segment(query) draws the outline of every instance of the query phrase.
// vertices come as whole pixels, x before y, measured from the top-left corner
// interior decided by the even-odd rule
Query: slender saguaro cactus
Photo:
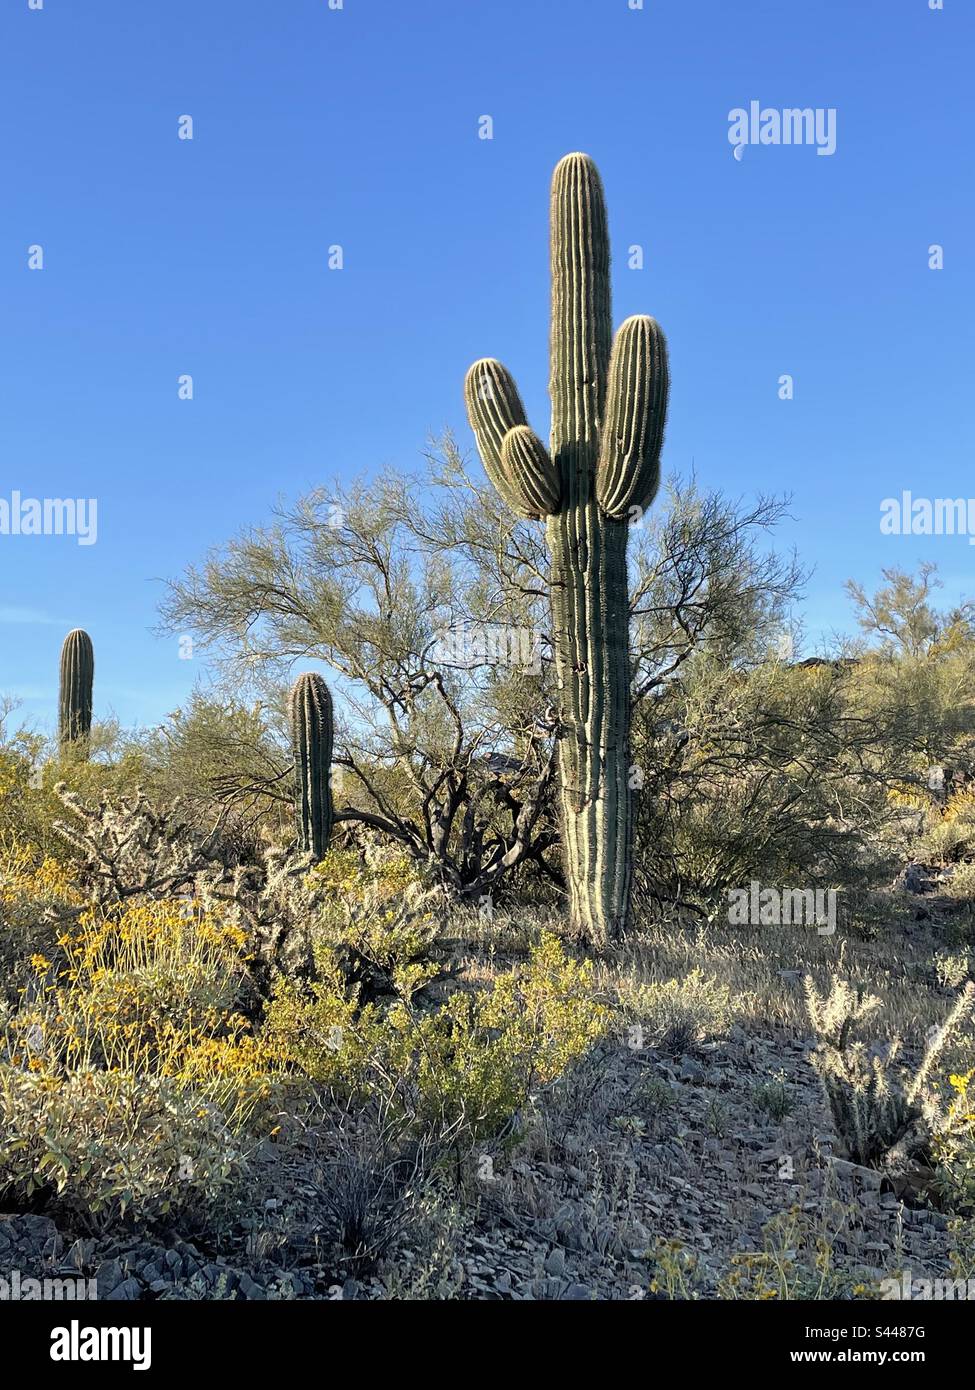
[[[92,641],[84,630],[76,629],[68,634],[63,643],[60,660],[59,723],[59,740],[63,750],[71,744],[83,749],[89,737],[92,723],[94,658]]]
[[[468,414],[487,473],[505,502],[521,517],[544,519],[551,558],[551,603],[560,717],[559,769],[564,856],[573,928],[584,938],[598,945],[619,934],[626,925],[632,872],[632,798],[629,753],[630,698],[629,607],[626,554],[629,521],[651,504],[657,490],[668,390],[666,343],[658,325],[650,317],[627,318],[612,340],[607,219],[599,172],[588,156],[574,152],[556,166],[551,190],[551,430],[550,451],[530,428],[515,383],[501,363],[485,358],[471,366],[464,385]]]
[[[331,696],[324,680],[317,674],[309,673],[300,676],[295,682],[290,695],[290,708],[295,768],[295,802],[298,833],[302,849],[312,854],[317,862],[324,855],[332,829],[333,811],[329,778],[333,744],[333,712]]]

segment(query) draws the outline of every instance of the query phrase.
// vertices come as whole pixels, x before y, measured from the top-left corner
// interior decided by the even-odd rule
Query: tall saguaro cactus
[[[295,801],[298,835],[303,850],[319,861],[325,852],[332,828],[333,811],[330,784],[330,771],[333,743],[333,710],[331,697],[326,683],[319,674],[310,673],[299,676],[289,694],[295,769]]]
[[[71,745],[83,750],[89,737],[92,723],[94,658],[92,640],[83,629],[75,629],[66,636],[62,648],[60,660],[59,721],[59,740],[63,751]]]
[[[467,410],[485,469],[503,499],[520,517],[544,519],[551,558],[550,589],[560,717],[559,769],[564,858],[573,928],[598,945],[619,934],[626,924],[632,873],[632,799],[629,752],[630,702],[629,601],[626,554],[629,520],[651,504],[657,490],[668,390],[667,354],[663,334],[653,319],[640,316],[627,319],[612,339],[607,221],[602,184],[590,157],[577,153],[562,158],[554,173],[551,196],[551,438],[549,451],[529,426],[514,380],[500,362],[484,358],[470,367],[465,384]]]

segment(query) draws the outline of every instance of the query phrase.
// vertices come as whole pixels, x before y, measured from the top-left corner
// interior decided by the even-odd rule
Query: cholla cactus
[[[467,408],[484,467],[503,500],[522,518],[544,519],[551,558],[550,588],[559,701],[559,762],[564,855],[572,924],[579,935],[598,944],[619,933],[626,924],[631,881],[632,797],[629,757],[630,696],[629,607],[626,556],[628,521],[651,504],[657,490],[668,390],[666,346],[659,326],[647,316],[627,319],[612,340],[608,240],[603,191],[596,167],[585,154],[566,155],[554,172],[551,202],[551,376],[552,424],[549,450],[530,428],[513,378],[499,362],[486,358],[471,366],[464,385]]]
[[[306,974],[312,969],[309,925],[326,901],[326,892],[308,881],[309,857],[291,849],[269,848],[242,863],[236,846],[226,838],[224,816],[208,831],[193,824],[179,802],[162,808],[153,806],[141,791],[118,798],[103,797],[93,806],[60,782],[54,790],[69,816],[55,821],[54,828],[72,847],[86,891],[86,901],[51,911],[54,920],[74,920],[93,905],[104,907],[134,899],[179,897],[189,913],[194,903],[246,931],[249,940],[251,973],[262,991],[268,990],[275,970]]]
[[[54,830],[69,844],[80,867],[89,902],[83,908],[71,909],[76,914],[91,905],[105,906],[132,898],[175,895],[192,883],[197,874],[217,863],[223,867],[229,862],[221,841],[221,825],[206,833],[185,816],[179,802],[163,809],[152,806],[141,790],[114,799],[103,795],[96,805],[89,804],[60,781],[53,790],[69,816],[54,821]]]
[[[829,993],[821,996],[808,976],[805,985],[808,1014],[818,1043],[809,1057],[821,1080],[837,1132],[849,1158],[865,1166],[896,1168],[927,1148],[946,1123],[945,1114],[928,1084],[933,1066],[975,1004],[975,984],[968,982],[944,1022],[929,1038],[921,1062],[913,1073],[904,1065],[898,1065],[902,1044],[896,1037],[881,1054],[854,1035],[859,1026],[879,1009],[880,999],[852,987],[847,981],[834,976]]]
[[[75,628],[64,640],[60,658],[59,737],[62,750],[73,744],[83,751],[89,737],[92,723],[94,658],[92,642],[87,632]]]
[[[323,678],[313,672],[299,676],[291,690],[290,703],[295,769],[295,797],[297,826],[301,849],[318,861],[325,852],[331,832],[333,813],[330,785],[330,776],[333,740],[333,718],[331,697]]]

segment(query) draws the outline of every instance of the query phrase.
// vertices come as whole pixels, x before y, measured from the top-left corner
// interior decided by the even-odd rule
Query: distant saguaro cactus
[[[302,849],[318,860],[324,855],[331,832],[333,813],[330,785],[330,770],[333,742],[333,713],[331,696],[324,680],[318,674],[308,673],[297,678],[291,691],[290,704],[295,770],[295,802],[298,833]]]
[[[59,723],[59,740],[63,750],[71,744],[83,749],[90,735],[93,706],[93,683],[94,663],[93,644],[88,634],[83,629],[75,629],[68,634],[63,643],[60,660]]]
[[[651,504],[657,490],[668,393],[667,357],[664,336],[653,318],[627,318],[612,341],[607,220],[599,171],[588,156],[574,152],[561,160],[554,173],[551,198],[551,374],[552,425],[550,451],[530,428],[515,382],[500,362],[485,358],[471,366],[464,385],[467,408],[484,467],[504,501],[522,518],[544,519],[551,560],[550,584],[559,707],[559,768],[564,857],[572,923],[578,934],[598,945],[621,932],[627,920],[632,872],[632,797],[629,758],[630,699],[629,602],[626,556],[629,520]]]

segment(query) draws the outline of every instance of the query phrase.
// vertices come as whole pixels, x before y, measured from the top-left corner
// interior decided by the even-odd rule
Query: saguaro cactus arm
[[[485,470],[499,494],[511,509],[524,518],[537,519],[557,511],[559,499],[558,478],[545,447],[528,427],[526,413],[513,378],[502,364],[492,359],[481,359],[470,368],[465,379],[465,400],[469,419]],[[505,445],[511,435],[511,441],[506,454]]]
[[[89,738],[92,722],[94,657],[92,640],[83,629],[75,629],[66,636],[62,648],[60,660],[59,717],[59,739],[62,747],[83,742]]]
[[[627,319],[618,330],[612,349],[600,454],[597,465],[596,484],[597,499],[604,513],[616,519],[626,518],[631,507],[648,508],[656,495],[660,475],[659,464],[667,406],[669,379],[666,344],[662,331],[652,317],[636,316]]]
[[[528,425],[517,425],[506,434],[501,449],[501,465],[510,488],[524,501],[526,515],[536,519],[554,514],[558,511],[560,496],[560,484],[555,468],[544,444]]]
[[[571,153],[560,160],[553,175],[551,195],[550,248],[551,277],[550,392],[552,403],[552,453],[562,474],[563,489],[570,480],[575,494],[567,502],[583,502],[588,495],[606,389],[611,341],[610,255],[604,195],[600,176],[593,161],[583,153]]]

